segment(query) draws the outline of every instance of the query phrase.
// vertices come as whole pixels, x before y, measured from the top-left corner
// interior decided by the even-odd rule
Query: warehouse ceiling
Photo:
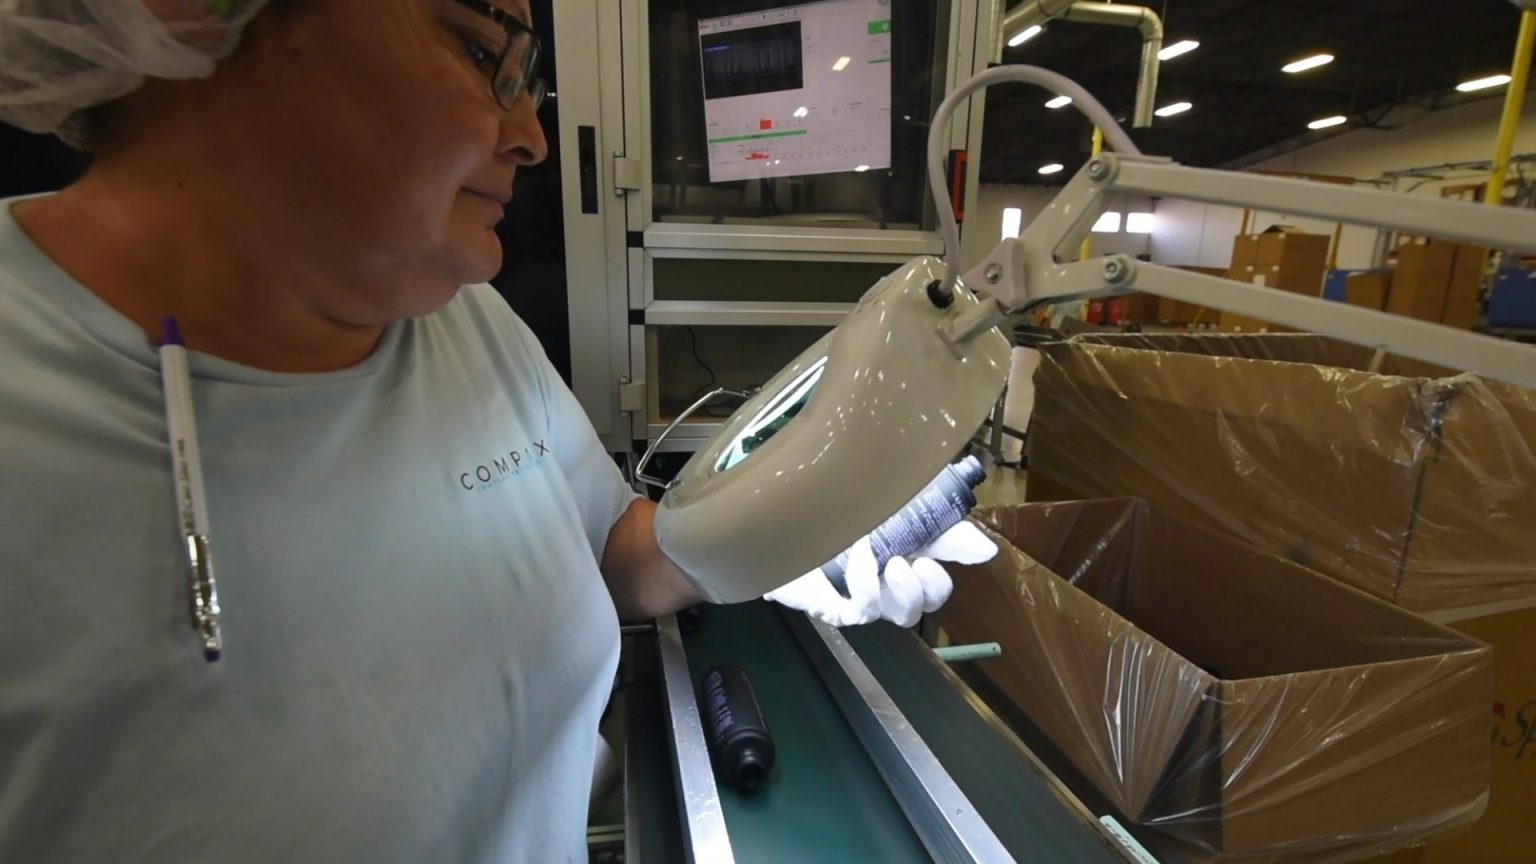
[[[1362,126],[1392,128],[1427,110],[1478,99],[1502,98],[1504,87],[1463,94],[1454,89],[1461,82],[1509,71],[1520,14],[1508,0],[1169,0],[1154,0],[1149,4],[1164,20],[1166,46],[1186,39],[1200,42],[1198,49],[1162,63],[1157,105],[1188,101],[1193,107],[1181,115],[1155,119],[1153,128],[1133,133],[1144,152],[1169,156],[1186,165],[1237,167]],[[1072,108],[1046,109],[1047,93],[1020,85],[1006,85],[988,90],[981,177],[985,183],[1059,183],[1067,180],[1086,158],[1092,128]],[[1141,38],[1135,29],[1052,20],[1043,32],[1018,46],[1004,49],[1004,62],[1036,64],[1076,79],[1120,116],[1128,118],[1136,88]],[[1283,73],[1282,65],[1320,52],[1336,56],[1332,63],[1298,74]],[[1333,115],[1346,115],[1348,124],[1310,132],[1307,123]],[[1038,169],[1052,162],[1066,169],[1047,178]]]

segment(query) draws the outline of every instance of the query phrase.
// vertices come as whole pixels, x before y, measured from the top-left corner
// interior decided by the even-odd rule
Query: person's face
[[[509,38],[502,24],[450,0],[310,0],[257,16],[232,67],[249,85],[239,88],[240,134],[248,138],[255,197],[273,211],[267,215],[296,234],[311,253],[357,263],[359,272],[375,275],[368,285],[337,286],[337,295],[326,299],[329,314],[352,323],[373,323],[424,314],[443,306],[463,284],[488,280],[500,268],[502,248],[493,230],[511,196],[516,169],[545,159],[547,144],[528,93],[520,91],[505,109],[491,92],[496,57]],[[530,25],[527,0],[494,0],[495,5]]]

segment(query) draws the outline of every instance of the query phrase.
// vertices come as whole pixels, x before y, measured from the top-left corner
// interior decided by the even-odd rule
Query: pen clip
[[[205,535],[190,533],[185,536],[189,566],[189,601],[192,626],[200,635],[204,657],[210,663],[218,660],[222,652],[222,636],[219,620],[220,612],[209,540]]]

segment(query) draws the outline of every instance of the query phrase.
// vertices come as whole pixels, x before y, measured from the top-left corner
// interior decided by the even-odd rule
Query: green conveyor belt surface
[[[719,792],[736,860],[742,864],[878,862],[884,864],[932,861],[777,607],[758,602],[708,609],[702,630],[684,639],[694,684],[713,666],[730,662],[747,670],[777,746],[777,766],[768,785],[748,796],[722,784]],[[887,624],[844,629],[844,636],[1016,860],[1057,864],[1123,864],[1127,860],[1082,812],[1066,805],[991,711],[978,706],[913,634]]]
[[[751,796],[720,784],[720,798],[736,860],[740,864],[901,864],[931,861],[855,734],[822,685],[814,668],[774,607],[762,602],[708,608],[702,629],[683,639],[696,692],[703,675],[717,664],[730,663],[742,667],[750,678],[776,746],[777,762],[769,782]]]
[[[1079,810],[1068,807],[1022,753],[1017,742],[993,729],[1003,724],[984,708],[979,711],[949,679],[945,669],[913,633],[885,623],[845,629],[841,632],[1002,843],[1021,862],[1051,862],[1055,864],[1123,864],[1127,860]]]

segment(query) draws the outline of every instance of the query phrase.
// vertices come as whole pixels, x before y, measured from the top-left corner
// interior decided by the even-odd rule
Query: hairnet
[[[73,146],[85,148],[92,137],[85,111],[134,91],[149,77],[180,79],[207,77],[217,61],[234,50],[242,29],[269,0],[0,0],[0,120],[30,131],[55,133]]]

